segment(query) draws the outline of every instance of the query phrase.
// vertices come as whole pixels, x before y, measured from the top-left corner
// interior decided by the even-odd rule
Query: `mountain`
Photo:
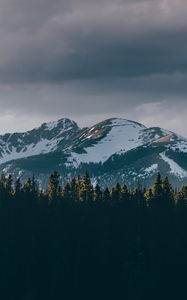
[[[163,175],[167,175],[176,187],[187,182],[187,139],[177,134],[158,127],[148,128],[141,124],[133,121],[116,118],[112,118],[99,123],[89,128],[80,129],[74,121],[67,119],[61,119],[57,121],[43,124],[39,127],[27,132],[21,133],[6,134],[0,136],[0,171],[6,174],[12,173],[14,177],[19,177],[23,180],[34,174],[38,179],[41,186],[46,186],[48,176],[55,168],[62,176],[63,180],[79,174],[81,175],[87,171],[91,174],[93,182],[100,182],[103,186],[110,185],[114,185],[117,181],[133,186],[138,184],[146,186],[151,184],[156,173],[160,171]]]

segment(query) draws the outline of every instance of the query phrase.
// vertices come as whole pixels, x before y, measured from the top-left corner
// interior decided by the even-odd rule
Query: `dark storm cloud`
[[[183,131],[176,121],[172,123],[166,123],[167,117],[162,115],[162,110],[169,116],[168,107],[171,108],[170,118],[175,119],[175,113],[183,107],[183,112],[187,107],[186,101],[187,91],[187,18],[187,5],[186,0],[55,0],[0,0],[0,94],[1,114],[0,127],[4,132],[3,123],[11,130],[24,128],[38,124],[42,121],[63,116],[68,116],[76,119],[94,122],[105,117],[116,116],[120,115],[150,124],[149,113],[155,123],[154,114],[160,115],[159,122],[169,127],[177,126],[176,130]],[[18,126],[16,126],[21,114],[23,122]],[[33,118],[28,123],[28,116]]]
[[[184,0],[132,1],[112,1],[108,0],[94,1],[75,0],[65,1],[56,0],[52,1],[46,0],[33,1],[17,0],[0,0],[0,35],[1,39],[0,60],[0,76],[1,82],[33,82],[44,81],[55,82],[73,79],[118,76],[135,76],[158,73],[170,73],[178,71],[186,72],[187,66],[186,52],[187,48],[186,29],[187,22],[186,17],[187,8]]]

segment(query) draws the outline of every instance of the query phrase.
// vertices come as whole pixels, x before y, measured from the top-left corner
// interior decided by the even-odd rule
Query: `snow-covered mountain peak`
[[[134,126],[139,127],[143,129],[147,128],[144,125],[134,121],[122,118],[109,118],[111,119],[107,119],[95,125],[96,126],[104,126],[108,127],[107,126],[111,127],[118,126]]]
[[[77,167],[85,163],[105,163],[108,159],[114,155],[123,155],[128,152],[132,150],[142,146],[147,147],[150,145],[155,145],[155,147],[161,145],[169,149],[173,146],[173,149],[177,148],[185,139],[182,140],[179,136],[170,131],[157,127],[148,128],[141,124],[136,122],[124,119],[118,118],[111,118],[113,119],[108,119],[97,124],[80,132],[80,133],[74,141],[74,143],[70,150],[70,156],[67,165]],[[182,146],[183,152],[187,150],[187,144],[185,141]]]
[[[48,123],[44,123],[39,127],[33,129],[24,133],[20,133],[6,134],[0,137],[0,164],[9,161],[17,159],[24,158],[31,156],[48,153],[63,149],[75,133],[80,130],[76,123],[68,119],[60,119],[60,120]]]
[[[65,118],[61,118],[63,119],[59,119],[59,120],[46,123],[43,123],[41,126],[41,128],[45,128],[44,129],[49,131],[59,128],[62,130],[67,131],[65,130],[69,130],[73,128],[74,128],[78,129],[78,125],[72,120]]]
[[[81,136],[79,136],[75,143],[76,146],[79,145],[79,147],[75,147],[71,153],[69,161],[70,164],[79,165],[82,163],[87,163],[91,162],[95,163],[104,162],[111,156],[116,153],[122,152],[126,152],[143,144],[144,142],[143,137],[143,132],[146,128],[145,126],[139,123],[124,119],[116,118],[112,118],[99,123],[89,128],[82,132]]]
[[[181,137],[173,132],[157,127],[148,128],[141,124],[133,121],[120,118],[111,118],[103,121],[87,128],[80,129],[74,121],[67,119],[62,119],[52,122],[44,123],[39,127],[23,133],[4,134],[0,136],[0,170],[7,174],[11,173],[16,177],[24,173],[25,179],[33,173],[38,174],[43,174],[44,181],[51,171],[55,169],[66,176],[70,176],[74,174],[82,174],[86,170],[92,173],[94,172],[93,176],[103,181],[103,184],[115,184],[118,179],[123,183],[128,181],[131,185],[135,177],[141,180],[150,180],[158,171],[169,176],[178,182],[187,178],[187,139]]]

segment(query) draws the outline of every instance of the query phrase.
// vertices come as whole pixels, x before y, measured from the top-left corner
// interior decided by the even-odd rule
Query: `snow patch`
[[[186,171],[183,169],[175,162],[171,159],[166,156],[165,152],[164,152],[160,154],[160,157],[169,165],[170,169],[170,173],[173,174],[178,177],[183,178],[187,177],[187,171]]]
[[[112,121],[110,125],[105,125],[111,127],[111,129],[107,135],[95,145],[85,148],[86,153],[80,154],[73,152],[68,160],[76,167],[82,163],[97,163],[106,161],[109,157],[116,153],[123,151],[123,153],[135,148],[144,144],[144,140],[139,138],[145,128],[145,127],[139,124],[125,120],[121,119],[116,119]]]
[[[153,164],[153,165],[149,167],[144,170],[145,173],[152,173],[157,171],[158,169],[158,164]]]
[[[19,159],[36,155],[50,153],[48,152],[54,151],[56,150],[58,143],[61,139],[47,140],[49,139],[41,139],[38,143],[34,144],[35,143],[32,143],[29,145],[22,148],[18,153],[18,149],[16,147],[12,147],[11,152],[8,152],[5,148],[3,153],[2,151],[2,157],[0,160],[0,164],[4,163],[8,161]]]
[[[48,130],[52,130],[58,126],[58,121],[54,121],[52,122],[46,123],[45,128]]]
[[[178,151],[183,153],[187,153],[187,141],[183,140],[178,141],[174,146],[173,146],[169,148],[175,151],[177,151],[178,149]]]

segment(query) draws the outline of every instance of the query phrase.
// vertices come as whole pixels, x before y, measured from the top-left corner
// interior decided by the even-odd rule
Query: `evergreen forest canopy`
[[[34,177],[27,180],[23,185],[18,178],[14,183],[11,174],[7,178],[2,174],[0,182],[0,293],[3,299],[100,299],[150,299],[185,299],[187,294],[185,288],[187,269],[187,187],[183,187],[178,191],[173,189],[167,177],[163,179],[159,173],[156,178],[153,187],[147,190],[140,188],[132,190],[117,183],[115,187],[102,190],[99,184],[93,187],[88,172],[82,177],[74,178],[64,186],[60,186],[60,176],[56,171],[49,176],[47,191],[43,191],[39,189]]]

